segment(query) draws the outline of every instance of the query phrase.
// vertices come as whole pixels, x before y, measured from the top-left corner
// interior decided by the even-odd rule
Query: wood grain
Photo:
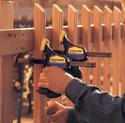
[[[120,51],[120,41],[121,43],[120,34],[120,27],[121,15],[121,11],[116,7],[114,7],[114,19],[113,17],[114,23],[114,40],[113,38],[111,47],[112,55],[112,72],[113,82],[112,80],[113,94],[115,95],[119,95],[119,90],[120,74],[120,53],[119,55]]]
[[[33,57],[38,58],[42,58],[42,55],[40,51],[41,42],[44,37],[45,39],[45,33],[46,19],[46,15],[44,10],[39,4],[35,4],[34,13],[34,20],[35,36],[35,45],[34,49],[35,48],[34,50],[35,56]],[[38,86],[39,76],[42,69],[40,65],[34,65],[34,123],[46,123],[46,120],[44,108],[46,101],[44,96],[37,93],[36,91],[38,88]]]
[[[0,56],[0,123],[12,123],[13,119],[13,92],[12,94],[13,88],[13,56],[9,55],[10,56]],[[1,1],[0,4],[0,29],[12,29],[13,27],[13,7],[14,9],[13,2],[11,1]],[[8,45],[4,47],[9,47]]]
[[[100,51],[100,48],[102,40],[102,25],[101,27],[102,21],[102,11],[96,6],[94,6],[93,15],[94,30],[94,39],[92,47],[92,51]],[[96,67],[97,68],[93,69],[93,83],[94,85],[100,87],[101,85],[100,79],[101,81],[100,76],[101,78],[101,58],[93,58],[93,61],[97,62],[96,63]]]
[[[70,40],[72,42],[76,44],[78,44],[78,31],[77,27],[78,23],[78,12],[72,5],[68,5],[68,37]]]
[[[113,14],[111,10],[106,6],[104,8],[104,25],[105,25],[104,27],[103,38],[104,36],[103,41],[101,48],[102,51],[109,52],[111,51],[111,47],[112,35],[112,18]],[[103,58],[101,65],[102,63],[103,65],[103,83],[102,87],[103,91],[110,91],[111,84],[110,79],[111,81],[111,59],[109,58]]]
[[[81,43],[83,48],[87,49],[87,51],[90,51],[91,49],[91,26],[90,28],[91,23],[92,19],[91,21],[92,17],[91,19],[92,14],[91,11],[87,6],[83,5],[82,8],[81,12],[82,14],[81,18],[82,28],[82,37],[81,41],[82,39]],[[87,82],[85,83],[90,83],[90,77],[89,79],[90,74],[90,70],[92,69],[88,68],[82,68],[83,74],[83,81]],[[89,60],[90,62],[90,57]]]
[[[52,18],[53,32],[53,36],[52,47],[55,49],[59,49],[57,50],[61,49],[61,45],[59,41],[59,37],[61,30],[62,32],[63,26],[63,12],[60,7],[59,9],[59,6],[58,6],[55,4],[54,3],[52,10],[53,15]]]

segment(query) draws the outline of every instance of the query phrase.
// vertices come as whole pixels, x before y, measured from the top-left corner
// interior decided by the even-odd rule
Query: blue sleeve
[[[81,123],[79,122],[78,121],[75,115],[75,109],[69,109],[68,114],[68,118],[66,123]]]
[[[97,87],[92,86],[88,86],[88,85],[83,83],[82,80],[78,79],[73,79],[66,88],[65,91],[66,96],[75,104],[75,115],[77,119],[80,123],[84,122],[87,123],[125,123],[125,97],[120,97],[116,96],[114,97],[110,95],[110,94],[106,92],[102,93]]]

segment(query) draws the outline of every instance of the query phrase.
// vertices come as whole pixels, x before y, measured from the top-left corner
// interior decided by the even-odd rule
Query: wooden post
[[[12,93],[13,89],[13,73],[12,75],[13,71],[13,56],[0,56],[0,123],[12,123],[13,121],[13,91]],[[8,29],[13,28],[13,2],[11,1],[0,1],[0,29]]]
[[[35,35],[35,58],[37,58],[37,59],[42,57],[42,55],[40,51],[41,40],[44,38],[45,38],[45,33],[46,19],[45,19],[46,17],[44,9],[38,4],[35,4],[34,13],[34,19]],[[34,68],[34,123],[46,123],[45,118],[45,112],[44,110],[45,106],[44,108],[45,104],[44,104],[45,102],[45,97],[37,93],[36,90],[38,89],[38,85],[39,77],[41,70],[42,70],[40,65],[35,65]]]
[[[101,48],[101,50],[107,52],[111,51],[110,46],[111,48],[112,33],[112,12],[106,5],[104,8],[104,26],[105,24],[104,29],[103,37],[104,36],[103,42]],[[110,91],[110,87],[111,83],[110,84],[111,72],[111,59],[109,58],[103,58],[102,62],[103,66],[103,83],[102,87],[103,91]]]
[[[100,51],[100,48],[102,40],[102,24],[101,26],[102,22],[102,18],[103,14],[101,10],[96,6],[94,6],[93,14],[94,20],[93,19],[94,27],[94,39],[92,47],[92,51],[98,51],[96,52]],[[100,87],[101,83],[100,81],[101,71],[101,59],[99,58],[93,58],[93,59],[96,63],[96,67],[97,68],[93,69],[93,84],[99,87]]]
[[[59,49],[57,50],[61,49],[61,45],[59,41],[59,37],[61,30],[62,32],[63,26],[63,12],[59,7],[59,5],[58,7],[55,3],[53,6],[52,13],[53,14],[52,18],[53,32],[53,40],[52,45],[53,43],[52,47],[55,49]]]
[[[119,90],[120,74],[120,57],[119,55],[120,51],[119,53],[120,48],[119,50],[120,44],[120,39],[121,41],[120,36],[120,29],[121,15],[121,11],[116,7],[114,7],[114,35],[113,33],[114,37],[113,37],[114,39],[112,41],[111,50],[113,55],[112,56],[112,68],[113,72],[112,74],[113,80],[112,85],[113,83],[113,93],[114,95],[118,95],[119,94]]]
[[[69,5],[68,8],[68,37],[73,43],[77,44],[78,43],[77,39],[78,41],[78,27],[77,29],[78,21],[78,11],[71,5]]]
[[[91,21],[91,13],[92,15],[91,11],[87,6],[83,5],[82,8],[81,12],[82,10],[81,22],[83,27],[82,30],[82,46],[88,50],[89,52],[91,48],[91,46],[90,48],[91,44],[91,27],[90,29]],[[90,73],[90,69],[88,68],[84,68],[82,69],[83,73],[83,81],[88,82],[86,83],[90,83],[90,81],[89,77],[90,75],[89,76]]]

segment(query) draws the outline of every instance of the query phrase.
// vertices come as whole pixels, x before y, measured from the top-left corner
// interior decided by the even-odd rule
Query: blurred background
[[[93,5],[98,5],[102,10],[105,5],[109,6],[109,8],[113,9],[113,6],[116,6],[121,9],[122,8],[121,3],[121,1],[119,0],[14,0],[15,6],[14,10],[15,18],[15,22],[14,24],[15,28],[20,27],[33,27],[33,12],[34,2],[36,2],[40,3],[45,10],[46,10],[47,20],[47,26],[51,26],[52,21],[51,23],[52,4],[56,4],[59,5],[64,12],[64,25],[68,24],[67,23],[67,8],[68,4],[72,4],[78,11],[79,9],[79,16],[80,18],[80,13],[81,5],[83,4],[87,5],[91,10],[93,7]]]

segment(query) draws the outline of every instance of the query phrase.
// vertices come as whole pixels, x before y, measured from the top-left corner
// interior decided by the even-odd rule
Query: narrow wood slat
[[[72,5],[68,5],[68,37],[72,43],[73,41],[74,44],[78,44],[78,27],[77,29],[78,21],[78,12]],[[72,102],[68,101],[67,100],[67,105],[71,106],[72,104],[73,106]]]
[[[0,20],[1,18],[0,23],[2,29],[2,3],[4,2],[0,1]]]
[[[107,52],[108,52],[112,49],[110,49],[111,45],[112,35],[112,12],[106,5],[104,8],[104,25],[105,23],[104,30],[104,35],[103,33],[104,37],[104,42],[102,43],[101,50]],[[103,58],[102,62],[103,66],[103,82],[102,89],[105,91],[110,91],[110,85],[111,85],[110,81],[111,73],[110,74],[111,70],[111,59],[107,58]]]
[[[124,74],[125,70],[125,57],[123,53],[124,51],[125,53],[125,7],[124,5],[122,12],[122,19],[121,32],[122,33],[121,36],[121,42],[122,46],[121,44],[120,57],[121,59],[120,64],[121,76],[120,80],[121,78],[121,95],[125,93],[125,80],[124,82],[125,78]]]
[[[13,72],[12,74],[13,70],[13,56],[9,55],[11,56],[0,56],[0,123],[12,123],[13,121],[13,92],[12,94],[13,90]],[[0,3],[0,29],[11,28],[13,28],[13,6],[14,8],[13,3],[12,1],[3,1],[1,2]],[[8,47],[10,46],[5,46]]]
[[[3,91],[2,86],[3,86],[2,81],[2,71],[1,66],[0,68],[0,122],[2,122],[3,113],[2,110],[3,105],[2,107],[3,101],[2,103],[3,97],[2,96],[3,92],[1,91]],[[2,65],[2,57],[0,57],[0,66]]]
[[[125,24],[122,25],[122,31],[121,29],[122,34],[121,43],[122,44],[120,50],[121,48],[120,53],[120,64],[121,78],[120,76],[121,82],[121,95],[125,93],[125,73],[124,75],[125,71],[125,53],[124,55],[125,49]]]
[[[124,22],[125,24],[125,7],[121,6],[123,7],[122,10],[122,22]]]
[[[72,5],[68,5],[68,37],[73,43],[77,44],[78,42],[78,31],[77,27],[78,23],[78,12]]]
[[[1,12],[0,16],[1,20],[0,18],[1,29],[5,29],[6,27],[6,29],[10,27],[11,24],[13,27],[13,21],[14,17],[12,12],[14,8],[12,4],[12,1],[0,1],[0,5],[1,3],[0,8]]]
[[[112,71],[113,83],[112,81],[113,85],[113,93],[114,95],[118,95],[119,94],[119,90],[120,74],[120,59],[119,52],[120,48],[119,50],[120,44],[120,27],[121,15],[121,11],[116,7],[114,7],[114,41],[113,39],[111,47],[112,55],[112,69],[113,73]]]
[[[59,5],[58,7],[55,3],[53,6],[53,10],[52,8],[53,12],[52,10],[53,14],[52,18],[53,32],[53,40],[52,44],[54,49],[61,49],[61,45],[59,41],[59,37],[61,30],[62,32],[63,26],[63,12],[59,7]]]
[[[102,21],[102,15],[103,17],[102,12],[97,6],[94,6],[93,14],[94,20],[93,18],[94,28],[95,26],[94,31],[94,39],[92,47],[92,51],[100,51],[100,48],[102,40],[102,25],[101,27]],[[97,62],[96,63],[96,67],[97,68],[93,69],[93,84],[99,87],[100,87],[101,83],[100,82],[101,68],[101,58],[93,58],[93,61]]]
[[[61,50],[61,43],[59,41],[60,32],[63,30],[63,12],[59,6],[55,4],[53,4],[52,13],[53,14],[52,19],[53,33],[53,39],[51,43],[52,43],[52,48],[57,50]],[[62,97],[60,97],[52,100],[57,101],[61,103],[65,102],[63,100],[62,102]]]
[[[34,48],[35,56],[33,57],[37,58],[41,58],[42,56],[41,52],[40,51],[41,40],[44,38],[45,38],[45,31],[46,21],[46,17],[45,17],[46,15],[44,10],[39,4],[35,4],[34,13],[34,19],[35,35],[35,50]],[[34,68],[34,123],[46,123],[44,107],[45,106],[44,102],[45,104],[45,100],[44,97],[36,92],[36,91],[38,88],[38,83],[39,77],[41,70],[41,66],[39,65],[35,65]]]
[[[82,44],[83,48],[86,48],[89,52],[91,48],[91,46],[90,48],[91,44],[91,26],[90,28],[91,22],[91,18],[92,14],[91,16],[91,11],[87,6],[83,5],[82,6],[82,11],[81,9],[82,17],[81,15],[82,30]],[[83,74],[83,81],[88,82],[86,83],[90,83],[89,77],[90,71],[90,69],[88,68],[82,68]]]

